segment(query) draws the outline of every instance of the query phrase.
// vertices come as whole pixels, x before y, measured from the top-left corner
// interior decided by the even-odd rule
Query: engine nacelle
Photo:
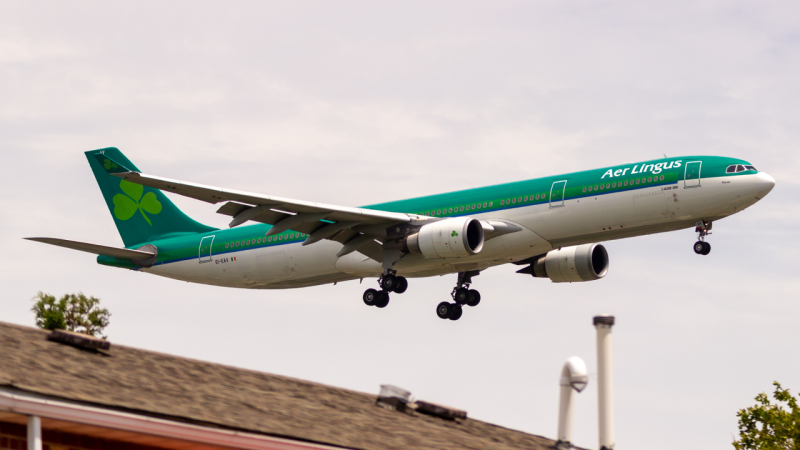
[[[476,254],[482,250],[484,243],[484,234],[482,224],[477,220],[466,217],[458,217],[438,221],[422,226],[417,233],[407,236],[403,241],[403,249],[409,252],[422,254],[426,259],[464,257]]]
[[[597,280],[605,276],[608,271],[609,259],[606,249],[601,244],[585,244],[550,251],[532,264],[532,276],[537,277],[548,277],[554,282],[577,282]]]

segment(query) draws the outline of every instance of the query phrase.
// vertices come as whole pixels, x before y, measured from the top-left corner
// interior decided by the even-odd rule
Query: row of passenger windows
[[[484,202],[483,204],[479,203],[457,207],[447,208],[434,211],[432,210],[418,213],[422,215],[433,216],[438,216],[444,214],[458,213],[459,212],[467,211],[484,209],[488,207],[493,207],[493,202]]]
[[[582,189],[583,193],[632,185],[637,185],[661,181],[665,179],[664,175],[616,182],[585,187]],[[458,207],[444,209],[433,211],[426,211],[418,214],[430,216],[439,216],[443,214],[448,214],[480,209],[489,207],[493,207],[493,202],[485,202],[482,204],[480,203]],[[501,200],[499,205],[504,206],[532,201],[545,201],[548,194],[536,194],[534,195]]]
[[[731,173],[742,172],[748,170],[758,171],[755,167],[751,165],[747,165],[747,166],[739,164],[740,165],[732,165],[730,166],[726,169],[726,173]]]
[[[632,180],[627,180],[623,182],[615,182],[585,187],[582,190],[584,193],[587,192],[609,189],[631,185],[636,185],[649,183],[653,182],[664,181],[665,178],[662,174],[660,177],[656,176]]]
[[[275,242],[293,239],[308,236],[303,233],[291,233],[287,235],[280,235],[254,239],[248,240],[244,240],[225,244],[225,248],[234,248],[242,246],[252,245],[264,243]]]

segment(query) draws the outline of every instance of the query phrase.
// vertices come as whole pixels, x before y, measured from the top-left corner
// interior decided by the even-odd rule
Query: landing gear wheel
[[[471,298],[471,300],[467,302],[467,305],[471,307],[477,306],[480,303],[481,297],[480,293],[476,290],[470,290]]]
[[[705,242],[702,241],[698,241],[693,245],[693,249],[696,254],[704,254],[705,248]]]
[[[375,306],[379,308],[383,308],[387,306],[390,300],[388,292],[382,291],[377,291],[377,297],[375,302]]]
[[[470,290],[464,287],[456,289],[454,296],[455,303],[460,305],[463,304],[467,304],[471,301],[473,297]]]
[[[450,314],[448,318],[454,321],[459,319],[462,315],[463,311],[461,305],[456,304],[451,306],[451,310]]]
[[[710,243],[706,242],[703,242],[704,246],[704,248],[701,254],[703,255],[707,255],[710,253],[711,249]]]
[[[374,289],[367,289],[364,293],[363,295],[363,299],[364,303],[368,306],[374,306],[378,297],[378,291]]]
[[[403,293],[407,290],[408,286],[408,282],[406,278],[401,276],[396,276],[397,282],[397,286],[394,290],[394,292],[399,294]]]
[[[450,317],[451,309],[454,305],[448,302],[441,302],[437,307],[436,311],[439,318],[443,319],[447,319]]]
[[[391,274],[385,274],[380,280],[380,285],[383,290],[389,292],[393,291],[399,286],[399,282],[398,277]]]

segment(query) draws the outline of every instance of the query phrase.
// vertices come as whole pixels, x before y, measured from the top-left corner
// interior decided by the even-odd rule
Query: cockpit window
[[[736,165],[731,165],[726,168],[726,173],[736,173],[750,170],[754,171],[758,171],[757,170],[754,166],[750,165],[746,165],[737,164],[739,165],[734,164]]]

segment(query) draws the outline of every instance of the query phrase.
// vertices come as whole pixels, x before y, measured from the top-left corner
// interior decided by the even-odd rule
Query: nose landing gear
[[[480,293],[476,290],[468,289],[471,282],[471,277],[479,275],[479,271],[475,271],[459,272],[457,285],[451,293],[451,295],[455,303],[443,302],[437,306],[437,316],[442,319],[458,320],[461,316],[463,312],[462,306],[467,305],[473,307],[478,305],[481,298]]]
[[[708,255],[711,250],[711,245],[707,242],[705,242],[705,237],[710,234],[710,230],[712,229],[712,221],[698,221],[696,225],[696,230],[695,230],[698,234],[698,241],[693,245],[694,253],[702,255]]]
[[[368,306],[375,306],[379,308],[383,308],[387,306],[389,302],[389,292],[394,292],[400,294],[406,291],[408,287],[408,282],[406,278],[401,276],[397,276],[395,271],[388,271],[377,280],[382,290],[368,289],[363,293],[363,301]]]

